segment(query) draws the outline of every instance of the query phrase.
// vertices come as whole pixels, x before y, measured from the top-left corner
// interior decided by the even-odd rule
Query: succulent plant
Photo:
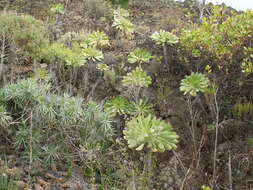
[[[163,152],[167,150],[175,149],[178,142],[178,135],[173,131],[173,127],[170,124],[155,117],[150,115],[146,116],[140,115],[138,117],[134,118],[127,123],[127,127],[123,132],[125,136],[123,137],[128,141],[128,145],[130,148],[134,148],[137,150],[142,150],[145,146],[153,152]]]
[[[115,97],[111,99],[105,104],[105,108],[106,112],[109,112],[112,116],[116,116],[118,114],[128,114],[130,110],[131,106],[130,108],[130,102],[125,98],[121,96],[116,96],[118,97]]]
[[[181,81],[180,87],[180,91],[184,92],[185,96],[186,94],[190,94],[192,96],[196,96],[198,92],[205,92],[205,91],[208,87],[210,83],[209,79],[203,74],[199,73],[191,73],[191,75],[187,76],[183,79]]]
[[[147,103],[141,99],[137,102],[133,102],[131,106],[131,110],[130,115],[134,116],[135,117],[139,115],[147,116],[148,115],[153,113],[153,107],[152,105]]]
[[[134,28],[135,28],[133,23],[130,23],[132,22],[128,19],[129,15],[129,12],[127,10],[120,8],[119,8],[114,11],[114,20],[112,26],[124,33],[125,35],[129,35],[130,33],[130,35],[134,32]]]
[[[83,48],[82,54],[83,52],[83,55],[86,60],[97,61],[101,61],[103,59],[103,55],[102,51],[98,50],[94,48],[89,47],[84,49]]]
[[[122,82],[123,86],[140,87],[148,87],[152,82],[152,81],[151,77],[147,75],[147,74],[142,68],[138,67],[137,68],[129,73],[128,72],[126,76],[124,76]]]
[[[172,33],[168,32],[164,30],[160,30],[159,32],[154,32],[151,36],[151,38],[155,41],[157,45],[173,44],[179,43],[178,42],[179,40],[177,36]]]
[[[130,53],[128,57],[128,61],[131,63],[148,63],[152,57],[152,55],[150,54],[151,53],[143,49],[137,48],[134,51],[130,52]]]
[[[85,40],[85,42],[88,46],[96,48],[98,47],[102,47],[109,46],[110,44],[108,36],[103,32],[97,31],[93,31],[95,32],[90,33]]]

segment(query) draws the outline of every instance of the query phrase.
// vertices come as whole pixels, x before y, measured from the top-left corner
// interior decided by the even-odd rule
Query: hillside
[[[25,0],[0,0],[0,190],[195,190],[249,190],[253,188],[253,127],[252,76],[253,68],[253,11],[239,12],[225,5],[215,6],[211,3],[203,5],[194,0],[187,0],[183,2],[168,0],[112,0],[34,0],[33,2]]]

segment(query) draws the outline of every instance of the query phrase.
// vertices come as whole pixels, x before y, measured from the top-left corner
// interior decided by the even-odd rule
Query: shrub
[[[86,62],[85,56],[83,54],[82,56],[82,51],[81,47],[77,44],[75,44],[70,48],[71,47],[66,47],[63,43],[55,42],[56,43],[49,44],[43,48],[42,49],[41,53],[40,58],[48,61],[53,63],[54,62],[61,62],[66,63],[66,65],[76,66],[80,66],[85,64]]]
[[[39,98],[49,90],[49,86],[45,85],[41,85],[36,82],[36,80],[31,79],[27,79],[25,80],[21,80],[18,82],[19,83],[6,85],[3,89],[1,89],[2,98],[4,98],[2,100],[5,104],[12,112],[17,113],[20,111],[35,105],[38,103]]]
[[[209,19],[205,19],[200,27],[192,30],[185,30],[181,33],[180,38],[180,42],[187,50],[192,51],[199,51],[201,55],[208,54],[208,57],[212,57],[210,55],[219,60],[227,58],[231,58],[236,53],[240,52],[246,44],[250,44],[253,35],[252,31],[253,23],[253,11],[247,11],[238,15],[229,16],[223,23],[222,10],[216,6],[213,11],[214,13]]]
[[[9,126],[12,119],[12,118],[8,112],[6,110],[4,106],[0,105],[0,127],[6,128],[5,127]]]
[[[9,41],[14,41],[15,45],[19,47],[24,55],[30,56],[35,59],[39,57],[41,48],[46,45],[48,41],[46,37],[46,31],[42,22],[38,20],[37,20],[31,16],[25,15],[20,16],[14,13],[6,12],[4,12],[0,14],[0,34],[5,35]]]

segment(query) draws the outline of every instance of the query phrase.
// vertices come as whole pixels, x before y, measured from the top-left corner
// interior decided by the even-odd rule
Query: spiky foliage
[[[137,68],[129,73],[128,72],[126,76],[124,76],[122,82],[123,86],[138,87],[148,87],[152,82],[152,81],[151,77],[147,75],[147,74],[142,68],[138,67]]]
[[[18,188],[16,184],[15,184],[13,180],[6,176],[2,175],[0,175],[0,190],[18,190]]]
[[[60,154],[59,156],[60,148],[57,144],[57,146],[51,144],[51,145],[46,146],[42,147],[42,149],[44,152],[43,151],[43,156],[45,160],[46,163],[51,164],[55,163],[55,161],[60,159]]]
[[[241,117],[245,115],[253,116],[253,104],[251,103],[247,103],[243,104],[236,104],[234,107],[234,113],[237,117]]]
[[[18,124],[18,129],[15,134],[15,136],[13,142],[14,147],[18,150],[24,150],[28,152],[29,146],[30,137],[29,128],[23,120],[22,122],[19,126]],[[38,130],[34,131],[33,130],[32,142],[33,146],[38,145],[40,142],[42,138],[43,134]]]
[[[153,107],[152,105],[147,103],[141,99],[137,102],[133,102],[131,105],[131,110],[130,115],[131,115],[135,117],[139,115],[147,116],[148,115],[153,113],[154,111],[153,112]]]
[[[184,92],[184,95],[188,94],[192,96],[196,96],[198,92],[205,92],[205,91],[208,87],[210,85],[210,81],[209,80],[204,74],[198,73],[191,73],[191,75],[187,76],[183,79],[181,80],[180,87],[180,91]]]
[[[85,40],[85,43],[89,46],[96,48],[101,47],[109,46],[110,44],[108,36],[103,32],[97,31],[93,31],[95,32],[90,33]]]
[[[81,139],[82,144],[85,146],[94,147],[99,149],[103,148],[106,144],[106,142],[113,134],[112,122],[111,115],[110,113],[104,111],[104,107],[102,105],[95,102],[91,102],[87,103],[84,109],[83,116],[83,124],[79,132]]]
[[[118,114],[128,114],[130,110],[130,104],[129,100],[123,97],[119,96],[118,96],[116,97],[115,97],[106,102],[105,107],[105,111],[111,114],[112,116],[116,116]]]
[[[130,54],[128,56],[128,61],[131,63],[148,63],[152,57],[152,55],[146,50],[138,48],[137,47],[134,51],[130,52]]]
[[[26,108],[35,105],[37,102],[39,97],[46,93],[49,90],[50,86],[37,83],[36,80],[32,79],[27,79],[25,80],[20,80],[18,83],[14,84],[10,84],[6,86],[2,89],[1,90],[3,100],[7,106],[11,108],[14,112],[15,109],[16,111],[25,109]]]
[[[12,118],[9,113],[8,114],[4,106],[0,105],[0,127],[4,127],[4,128],[10,125],[10,123],[12,119]]]
[[[164,30],[160,30],[159,32],[154,32],[151,36],[151,38],[155,41],[157,45],[173,44],[179,43],[178,42],[179,40],[177,36],[172,33],[168,32]]]
[[[103,59],[103,55],[102,51],[96,49],[91,47],[89,47],[84,49],[83,48],[82,54],[83,52],[83,55],[86,60],[95,61],[101,61]]]
[[[137,150],[142,150],[145,146],[151,150],[153,152],[163,152],[167,150],[175,149],[178,142],[178,136],[173,130],[172,126],[164,121],[160,120],[155,117],[150,115],[145,117],[141,115],[135,118],[134,118],[127,123],[127,127],[123,132],[125,136],[123,137],[128,141],[128,145],[130,148],[134,148]]]

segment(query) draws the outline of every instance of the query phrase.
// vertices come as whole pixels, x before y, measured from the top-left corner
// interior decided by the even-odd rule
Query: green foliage
[[[14,181],[8,177],[3,175],[0,175],[0,190],[18,190],[18,188]]]
[[[23,150],[27,152],[29,152],[29,142],[31,137],[30,136],[29,129],[29,125],[28,127],[24,121],[19,125],[18,126],[18,130],[16,132],[13,143],[16,150]],[[32,141],[33,146],[35,146],[39,144],[42,138],[42,136],[41,131],[37,130],[35,130],[34,132],[33,130]]]
[[[107,71],[109,71],[110,67],[108,65],[101,63],[103,64],[98,64],[97,69],[104,72]]]
[[[44,151],[43,156],[45,160],[46,163],[51,164],[56,163],[54,162],[60,159],[59,151],[61,150],[59,150],[60,148],[59,146],[55,146],[51,144],[50,145],[42,147],[43,151]]]
[[[198,50],[201,54],[208,53],[208,57],[210,57],[210,53],[215,59],[230,58],[234,55],[232,54],[238,53],[238,51],[243,50],[243,46],[252,40],[253,15],[253,11],[247,11],[237,15],[228,16],[228,17],[223,23],[222,10],[219,8],[215,7],[213,12],[215,13],[208,19],[204,20],[203,24],[199,27],[190,31],[185,29],[180,36],[180,41],[183,46],[190,51],[194,51]]]
[[[109,0],[114,4],[122,6],[120,7],[127,8],[128,6],[129,0]]]
[[[163,46],[167,44],[174,44],[178,43],[179,40],[177,36],[172,33],[168,32],[164,30],[160,30],[159,32],[154,32],[151,36],[151,38],[155,41],[157,45],[163,45]]]
[[[10,125],[10,123],[12,120],[12,118],[9,113],[8,114],[4,106],[0,105],[0,127],[3,127],[4,128]]]
[[[94,147],[94,146],[98,149],[102,149],[106,147],[106,142],[112,137],[113,133],[111,114],[108,112],[103,111],[104,109],[102,105],[95,102],[88,102],[84,108],[83,117],[83,124],[79,132],[80,132],[80,136],[82,140],[84,148],[85,147]]]
[[[241,118],[241,117],[246,115],[253,116],[253,104],[251,103],[246,103],[244,104],[236,104],[234,107],[234,113],[237,117]]]
[[[200,188],[202,188],[202,190],[213,190],[208,186],[204,185]]]
[[[253,147],[253,137],[250,137],[246,139],[246,143],[251,147]]]
[[[65,9],[63,4],[59,3],[57,4],[53,4],[50,9],[51,12],[55,14],[64,14]]]
[[[102,51],[98,50],[94,48],[89,47],[84,49],[83,48],[82,53],[83,55],[86,60],[95,61],[101,61],[104,57]]]
[[[248,47],[244,47],[244,51],[245,57],[242,62],[241,66],[242,72],[248,74],[253,72],[253,48]]]
[[[93,32],[86,37],[85,42],[87,45],[95,48],[101,47],[105,47],[110,45],[109,39],[107,35],[103,32],[97,31],[95,31]]]
[[[112,26],[119,30],[120,31],[127,36],[131,35],[134,31],[135,27],[134,24],[132,24],[128,17],[129,17],[129,12],[126,10],[121,8],[117,8],[119,9],[114,10],[114,18]]]
[[[14,13],[8,13],[4,12],[0,14],[0,33],[1,35],[5,35],[9,41],[13,41],[18,48],[20,48],[21,52],[25,55],[30,56],[35,59],[39,57],[40,57],[40,51],[42,47],[46,45],[48,41],[46,37],[46,31],[41,21],[37,20],[31,16],[25,15],[20,16]]]
[[[152,81],[151,77],[147,75],[147,74],[141,67],[137,67],[137,68],[129,73],[128,72],[126,76],[124,76],[122,82],[123,86],[138,87],[148,87],[152,82]]]
[[[116,116],[118,114],[122,115],[123,114],[128,114],[131,108],[129,100],[128,100],[125,98],[120,96],[116,96],[118,97],[115,97],[106,102],[105,107],[105,111],[109,113],[113,116]]]
[[[49,90],[49,86],[45,85],[41,85],[36,82],[36,80],[31,79],[28,79],[24,80],[20,80],[18,83],[14,84],[10,84],[1,89],[2,99],[3,97],[2,101],[8,106],[8,109],[10,107],[12,111],[16,111],[25,109],[35,105],[38,101],[38,98],[44,94]]]
[[[152,57],[152,55],[147,51],[143,49],[137,48],[134,51],[130,52],[129,56],[128,54],[128,61],[131,63],[140,63],[140,64],[144,63],[148,63]]]
[[[192,96],[196,96],[198,92],[205,92],[209,85],[209,79],[204,75],[200,73],[191,73],[191,75],[187,76],[183,79],[181,81],[180,87],[180,91],[184,92],[184,95],[188,94]]]
[[[44,59],[50,62],[56,62],[58,61],[66,63],[66,65],[76,66],[80,66],[85,64],[86,62],[85,56],[83,55],[82,54],[82,49],[76,44],[72,47],[71,48],[67,47],[62,43],[54,42],[56,43],[49,44],[42,49],[40,57],[42,59]]]
[[[133,102],[131,106],[132,108],[130,114],[131,115],[134,117],[136,117],[140,115],[146,116],[153,113],[154,111],[153,112],[153,107],[152,105],[145,102],[141,99],[137,102]]]
[[[173,131],[172,126],[164,121],[158,119],[153,116],[150,115],[145,117],[141,115],[135,118],[134,118],[127,123],[127,127],[123,132],[125,136],[124,137],[128,142],[128,144],[130,148],[134,148],[137,150],[142,150],[145,146],[150,149],[154,152],[163,152],[167,150],[175,149],[178,142],[178,138],[177,134]]]

